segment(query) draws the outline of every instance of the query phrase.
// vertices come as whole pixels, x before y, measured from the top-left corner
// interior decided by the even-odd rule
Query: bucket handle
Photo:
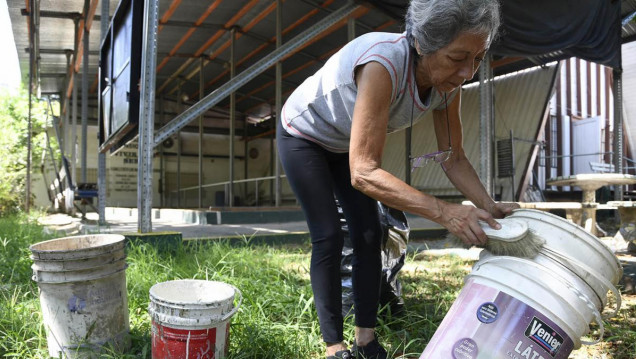
[[[616,300],[616,307],[611,314],[602,315],[602,318],[605,319],[611,318],[617,315],[621,307],[622,303],[622,299],[620,293],[616,287],[608,280],[599,274],[594,270],[585,264],[575,259],[568,256],[562,254],[556,251],[548,246],[544,246],[543,249],[550,255],[556,256],[573,264],[579,267],[583,270],[589,273],[595,279],[599,281],[609,289],[613,294]]]
[[[552,277],[560,282],[573,292],[577,297],[581,299],[591,311],[597,324],[600,326],[600,333],[599,338],[594,341],[588,341],[580,340],[581,344],[592,345],[599,343],[603,339],[604,333],[604,325],[599,311],[586,295],[575,288],[563,278],[559,275],[555,273],[549,272],[544,268],[529,260],[511,256],[506,256],[506,259],[526,264],[531,263],[535,265],[535,268],[550,274]],[[477,263],[480,266],[487,263],[492,262],[501,257],[499,256],[493,256]]]
[[[566,282],[564,282],[567,288],[571,290],[574,294],[584,301],[587,307],[592,310],[592,313],[596,322],[600,326],[600,331],[599,338],[593,341],[581,340],[581,344],[588,345],[594,345],[598,343],[603,339],[604,335],[604,326],[601,315],[592,302],[588,299],[586,295],[573,286]]]
[[[224,315],[221,319],[220,321],[224,321],[232,317],[238,310],[242,303],[243,298],[242,293],[236,286],[229,284],[225,283],[234,289],[235,293],[238,293],[239,297],[239,301],[237,305],[229,312]]]

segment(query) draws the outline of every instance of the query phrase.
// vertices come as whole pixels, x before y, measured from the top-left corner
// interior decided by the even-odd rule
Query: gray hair
[[[500,24],[499,2],[495,0],[411,0],[405,19],[407,38],[411,46],[415,47],[414,41],[416,38],[422,54],[430,54],[450,44],[461,32],[489,35],[489,44],[493,41]]]

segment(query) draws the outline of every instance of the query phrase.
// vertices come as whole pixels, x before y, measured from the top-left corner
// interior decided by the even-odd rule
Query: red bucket
[[[222,358],[228,354],[229,342],[229,333],[230,325],[229,321],[222,325],[212,328],[201,330],[189,330],[170,328],[154,321],[152,323],[152,358],[164,358],[205,359]],[[215,356],[216,353],[221,353],[219,357]]]
[[[200,280],[179,280],[160,283],[153,286],[150,290],[150,298],[149,313],[152,319],[152,359],[221,359],[227,356],[229,345],[230,317],[236,313],[240,305],[241,297],[237,306],[233,306],[235,293],[241,293],[237,288],[226,283]]]

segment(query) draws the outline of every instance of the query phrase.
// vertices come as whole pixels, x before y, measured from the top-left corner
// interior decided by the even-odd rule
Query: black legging
[[[311,282],[323,339],[326,343],[336,343],[343,340],[342,296],[340,266],[344,237],[342,232],[334,194],[342,207],[347,223],[354,253],[352,259],[352,277],[355,321],[356,327],[375,328],[378,307],[381,271],[381,246],[382,230],[379,222],[376,201],[353,188],[351,184],[348,153],[333,153],[310,141],[292,137],[278,125],[277,142],[279,154],[286,176],[305,214],[312,241],[312,252],[310,270]]]

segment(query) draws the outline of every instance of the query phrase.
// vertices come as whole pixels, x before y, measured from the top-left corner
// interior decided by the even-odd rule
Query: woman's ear
[[[421,57],[422,55],[419,44],[417,40],[418,39],[413,38],[414,42],[415,52],[416,50],[417,55]]]

